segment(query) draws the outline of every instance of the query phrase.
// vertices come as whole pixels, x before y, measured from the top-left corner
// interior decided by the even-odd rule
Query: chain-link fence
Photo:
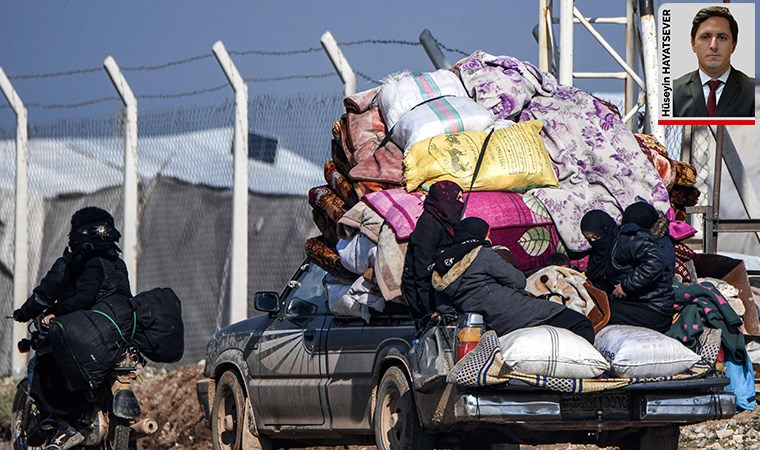
[[[232,102],[219,105],[142,113],[138,120],[138,171],[140,180],[138,273],[138,291],[160,286],[172,287],[183,302],[186,346],[183,364],[204,358],[207,339],[222,323],[227,314],[232,203],[232,127],[234,112]],[[269,96],[252,98],[249,105],[249,292],[280,289],[304,256],[303,243],[309,235],[316,233],[306,197],[309,188],[323,183],[322,165],[330,156],[331,125],[342,112],[342,95],[296,95],[279,97]],[[66,246],[70,215],[82,206],[95,205],[113,212],[118,227],[122,225],[122,195],[124,134],[119,116],[71,120],[29,126],[29,282],[31,290]],[[14,206],[15,202],[15,129],[0,129],[0,218],[0,313],[7,315],[13,311]],[[15,349],[9,322],[0,326],[0,374],[10,374],[11,349]]]

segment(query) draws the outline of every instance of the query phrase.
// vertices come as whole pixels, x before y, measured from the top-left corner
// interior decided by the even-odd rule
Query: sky
[[[320,36],[328,29],[339,43],[373,40],[377,42],[341,47],[354,70],[374,80],[401,70],[420,71],[434,70],[432,64],[418,43],[421,31],[428,29],[444,46],[457,50],[444,52],[452,63],[478,48],[492,54],[510,55],[537,64],[538,50],[532,31],[537,24],[538,0],[482,0],[469,9],[470,2],[446,0],[430,1],[387,0],[374,2],[354,0],[319,1],[315,0],[225,0],[221,1],[177,0],[114,2],[88,0],[0,1],[0,65],[10,78],[23,101],[29,105],[29,124],[65,118],[98,116],[118,111],[122,105],[115,99],[79,107],[53,108],[49,105],[69,105],[117,96],[101,64],[111,54],[125,71],[125,76],[137,97],[140,112],[181,106],[217,104],[233,96],[229,87],[198,95],[173,97],[178,94],[218,88],[227,82],[210,49],[220,39],[230,52],[250,52],[232,56],[244,78],[312,76],[316,78],[248,82],[250,95],[342,92],[342,85],[320,45]],[[575,25],[575,71],[619,71],[613,60],[581,25]],[[576,6],[585,16],[624,16],[624,0],[576,0]],[[588,91],[623,92],[622,80],[579,80],[574,84]],[[597,25],[599,31],[624,55],[624,27],[617,25]],[[16,118],[9,108],[0,108],[0,125],[13,126]],[[67,76],[18,78],[24,76],[90,69],[94,71]],[[198,59],[157,70],[145,70],[145,66],[156,66],[190,58]],[[375,85],[359,76],[358,91]],[[288,53],[281,56],[256,55],[255,51]],[[553,8],[558,16],[558,0]]]

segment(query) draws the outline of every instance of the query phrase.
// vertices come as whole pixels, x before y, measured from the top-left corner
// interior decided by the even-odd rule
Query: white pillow
[[[612,325],[602,329],[596,337],[595,346],[599,351],[610,363],[617,377],[649,377],[672,376],[691,368],[701,357],[674,339],[656,331],[646,328],[627,325]]]
[[[609,364],[599,352],[585,339],[568,330],[545,325],[517,330],[500,337],[500,343],[503,362],[510,370],[523,373],[563,378],[596,378],[609,368]]]

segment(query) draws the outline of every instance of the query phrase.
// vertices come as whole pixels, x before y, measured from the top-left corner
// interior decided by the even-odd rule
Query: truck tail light
[[[476,347],[482,335],[482,330],[478,327],[466,327],[459,330],[457,336],[457,344],[456,348],[457,352],[456,356],[458,361],[462,359],[465,355]]]
[[[457,326],[456,343],[456,361],[461,360],[465,355],[476,347],[485,331],[484,317],[478,313],[467,312],[460,315]]]

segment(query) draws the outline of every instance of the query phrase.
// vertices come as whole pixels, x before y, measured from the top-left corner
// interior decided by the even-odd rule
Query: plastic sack
[[[426,101],[437,98],[449,96],[460,97],[469,97],[457,75],[448,70],[441,69],[434,72],[429,72],[415,75],[409,74],[396,77],[384,82],[377,97],[378,105],[382,117],[388,129],[392,129],[401,116],[415,107]]]
[[[502,356],[505,365],[512,371],[529,374],[563,378],[593,378],[597,377],[610,368],[609,364],[601,354],[585,339],[568,330],[545,325],[516,330],[499,338]]]
[[[724,390],[735,393],[736,398],[736,404],[738,409],[753,411],[756,405],[756,396],[754,374],[751,361],[748,354],[747,354],[743,365],[739,365],[730,361],[725,361],[725,375],[731,380]]]
[[[653,330],[641,327],[625,325],[612,325],[604,328],[597,334],[594,346],[611,364],[616,376],[623,377],[650,377],[671,376],[684,372],[700,361],[701,357],[675,339]]]
[[[459,133],[469,131],[483,131],[493,125],[494,121],[491,112],[468,97],[450,97],[433,100],[425,103],[402,115],[393,130],[392,139],[396,144],[406,152],[413,144],[438,135]]]
[[[413,344],[409,354],[412,367],[414,389],[423,393],[428,393],[432,392],[444,384],[447,376],[454,364],[451,344],[446,336],[443,326],[436,326],[429,329]]]
[[[488,143],[483,160],[473,187],[473,191],[522,191],[541,186],[558,186],[558,180],[542,138],[539,134],[543,126],[542,121],[527,121],[494,131]],[[440,135],[414,144],[409,150],[404,159],[404,179],[407,192],[413,191],[423,184],[431,184],[443,180],[450,180],[457,183],[465,189],[469,188],[472,178],[487,132],[464,132],[464,133]]]

